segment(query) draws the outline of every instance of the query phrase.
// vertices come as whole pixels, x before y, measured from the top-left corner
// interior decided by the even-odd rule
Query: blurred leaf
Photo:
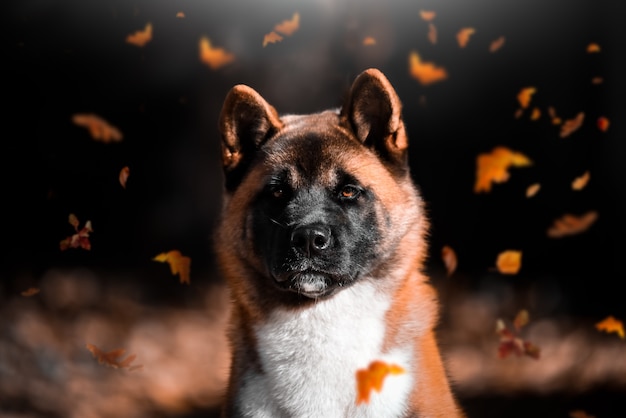
[[[446,267],[448,277],[452,275],[456,269],[457,265],[457,257],[455,251],[449,246],[445,245],[442,249],[441,254],[443,260]]]
[[[385,378],[390,375],[397,375],[405,373],[404,369],[398,365],[392,364],[390,365],[380,360],[372,361],[367,369],[360,369],[356,372],[357,390],[357,404],[364,403],[369,403],[372,390],[379,392],[381,392]]]
[[[230,63],[235,59],[234,55],[228,52],[222,48],[215,48],[211,45],[210,40],[206,37],[202,37],[199,42],[200,58],[201,62],[207,64],[211,69],[215,70],[220,68]]]
[[[541,187],[542,186],[538,183],[535,183],[531,185],[526,189],[526,197],[529,198],[533,197],[537,194]]]
[[[523,88],[518,92],[517,99],[522,109],[523,108],[524,109],[528,107],[530,103],[532,97],[536,92],[537,91],[535,87],[526,87],[524,88]]]
[[[531,160],[522,153],[513,151],[506,147],[500,146],[495,148],[489,153],[479,154],[477,158],[476,180],[474,188],[474,193],[486,192],[490,192],[493,183],[502,183],[508,181],[510,175],[508,171],[509,167],[521,167],[528,166],[532,164]]]
[[[456,35],[458,44],[461,48],[465,48],[467,45],[471,36],[475,33],[475,29],[471,27],[467,27],[459,30]]]
[[[600,46],[596,43],[589,43],[586,50],[589,53],[597,53],[601,51],[601,50]]]
[[[500,36],[500,37],[496,39],[491,42],[489,48],[489,52],[493,53],[497,51],[502,48],[505,43],[505,38],[504,36]]]
[[[447,79],[447,72],[443,67],[439,67],[431,62],[422,62],[420,56],[415,52],[411,52],[409,59],[409,69],[411,76],[417,80],[423,85],[428,85]]]
[[[161,253],[154,257],[153,261],[163,262],[167,262],[169,264],[171,272],[174,275],[179,274],[180,282],[183,283],[190,284],[190,268],[191,260],[188,256],[184,256],[177,250],[172,250],[165,253]]]
[[[73,214],[69,214],[69,222],[75,229],[76,233],[66,238],[60,242],[60,248],[62,252],[70,248],[82,248],[86,250],[91,250],[91,244],[89,240],[89,235],[92,231],[91,221],[87,221],[82,229],[78,230],[79,223],[78,218]]]
[[[583,189],[588,183],[590,179],[590,173],[589,171],[585,171],[580,177],[575,178],[572,182],[571,186],[573,190],[579,191]]]
[[[571,119],[565,121],[561,127],[560,135],[561,139],[567,137],[577,130],[582,126],[584,119],[584,113],[580,111],[577,116]]]
[[[118,142],[123,139],[122,133],[115,127],[102,118],[94,114],[74,114],[72,120],[75,125],[87,128],[91,136],[95,140],[100,141],[105,143]]]
[[[425,21],[430,22],[436,17],[436,13],[437,12],[433,11],[420,10],[420,17]]]
[[[606,117],[603,116],[598,118],[597,123],[598,129],[603,132],[605,132],[608,130],[610,123],[609,119]]]
[[[608,333],[616,333],[621,339],[625,339],[625,333],[623,323],[619,320],[612,316],[608,316],[608,317],[601,321],[596,324],[596,329],[599,331],[604,331]]]
[[[133,33],[134,34],[129,34],[126,38],[126,42],[133,45],[141,47],[145,46],[152,38],[152,24],[148,22],[143,30],[139,30]]]
[[[586,231],[598,218],[598,213],[595,211],[590,211],[582,215],[578,216],[570,214],[566,214],[554,221],[552,225],[548,228],[547,233],[548,237],[553,238],[561,238],[566,236],[578,234]]]
[[[130,355],[122,360],[118,359],[125,353],[125,349],[116,349],[111,351],[105,352],[101,350],[95,345],[87,343],[86,347],[98,361],[98,363],[114,368],[127,368],[131,371],[141,368],[143,366],[131,366],[131,364],[135,359],[137,355]]]
[[[30,297],[40,292],[40,289],[33,287],[31,287],[26,290],[21,292],[21,295],[25,297]]]
[[[496,268],[501,274],[514,275],[518,273],[521,267],[522,252],[514,250],[507,250],[499,254],[496,261]]]

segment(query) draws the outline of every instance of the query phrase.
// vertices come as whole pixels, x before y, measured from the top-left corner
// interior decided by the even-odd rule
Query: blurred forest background
[[[227,373],[228,355],[223,334],[227,305],[223,285],[214,264],[212,232],[219,215],[222,188],[217,119],[226,92],[237,82],[251,85],[282,113],[306,113],[339,106],[354,77],[369,66],[381,69],[394,85],[404,105],[413,175],[425,198],[432,225],[427,269],[442,298],[441,340],[460,399],[470,417],[626,417],[626,342],[620,333],[599,331],[595,325],[609,316],[626,321],[623,286],[626,248],[626,172],[625,95],[626,8],[617,0],[544,1],[450,0],[377,1],[197,0],[9,0],[2,13],[3,89],[3,249],[0,255],[0,417],[213,417]],[[509,180],[476,193],[477,158],[499,145],[524,154],[533,164],[509,169]],[[508,327],[521,309],[530,315],[519,336],[540,348],[539,360],[526,355],[498,358],[498,318]],[[579,216],[591,212],[598,217],[586,230],[556,239],[546,232],[564,214]],[[184,283],[154,256],[176,249],[191,260],[189,283]],[[447,78],[423,85],[408,64],[412,53],[446,71]],[[60,248],[60,242],[76,232],[67,219],[74,213],[81,227],[91,221],[90,248]],[[95,138],[75,115],[96,115],[120,132],[121,138]],[[522,251],[521,268],[513,275],[496,270],[497,255],[506,250]],[[123,347],[118,366],[138,366],[111,368],[93,357],[94,346],[106,352]],[[221,49],[227,60],[213,66],[201,57],[202,45]],[[286,20],[296,29],[264,45],[265,36]],[[441,253],[446,245],[457,255],[457,267],[450,275]],[[564,124],[583,112],[582,124],[565,137],[559,135]],[[526,108],[517,95],[527,87],[535,89]],[[456,36],[464,28],[474,29],[464,46]],[[587,184],[575,191],[571,182],[588,175]],[[130,171],[125,186],[118,179],[124,166]],[[528,187],[538,184],[541,189],[527,198]]]

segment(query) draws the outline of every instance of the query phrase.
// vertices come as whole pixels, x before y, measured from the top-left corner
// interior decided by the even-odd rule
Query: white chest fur
[[[321,301],[310,308],[300,311],[275,311],[265,324],[256,328],[257,344],[264,374],[249,373],[244,377],[240,400],[247,417],[331,418],[350,417],[401,417],[406,408],[412,383],[411,378],[410,347],[398,347],[387,353],[381,352],[385,330],[385,316],[390,304],[370,283],[361,282],[327,300]],[[381,393],[374,392],[369,403],[356,404],[356,371],[366,367],[374,360],[380,360],[399,365],[408,373],[386,377]]]

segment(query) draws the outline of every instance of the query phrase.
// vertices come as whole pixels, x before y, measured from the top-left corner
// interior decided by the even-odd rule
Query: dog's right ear
[[[222,108],[219,120],[219,128],[222,139],[222,157],[223,167],[226,178],[226,189],[231,193],[241,181],[258,148],[271,136],[277,131],[282,128],[283,124],[274,108],[265,101],[262,96],[253,89],[245,85],[237,85],[228,92]]]

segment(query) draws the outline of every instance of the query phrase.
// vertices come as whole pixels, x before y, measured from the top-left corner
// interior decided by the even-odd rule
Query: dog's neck
[[[377,290],[375,284],[364,280],[328,299],[302,310],[290,310],[277,309],[264,321],[254,327],[261,372],[247,371],[241,383],[242,406],[246,409],[243,416],[294,417],[372,417],[401,416],[408,405],[408,398],[411,387],[412,346],[410,342],[403,346],[396,346],[384,352],[386,329],[385,322],[391,301],[389,297]],[[356,379],[355,374],[358,369],[366,368],[374,360],[382,360],[389,363],[397,364],[406,369],[407,374],[387,377],[383,392],[373,397],[370,403],[357,405]]]

